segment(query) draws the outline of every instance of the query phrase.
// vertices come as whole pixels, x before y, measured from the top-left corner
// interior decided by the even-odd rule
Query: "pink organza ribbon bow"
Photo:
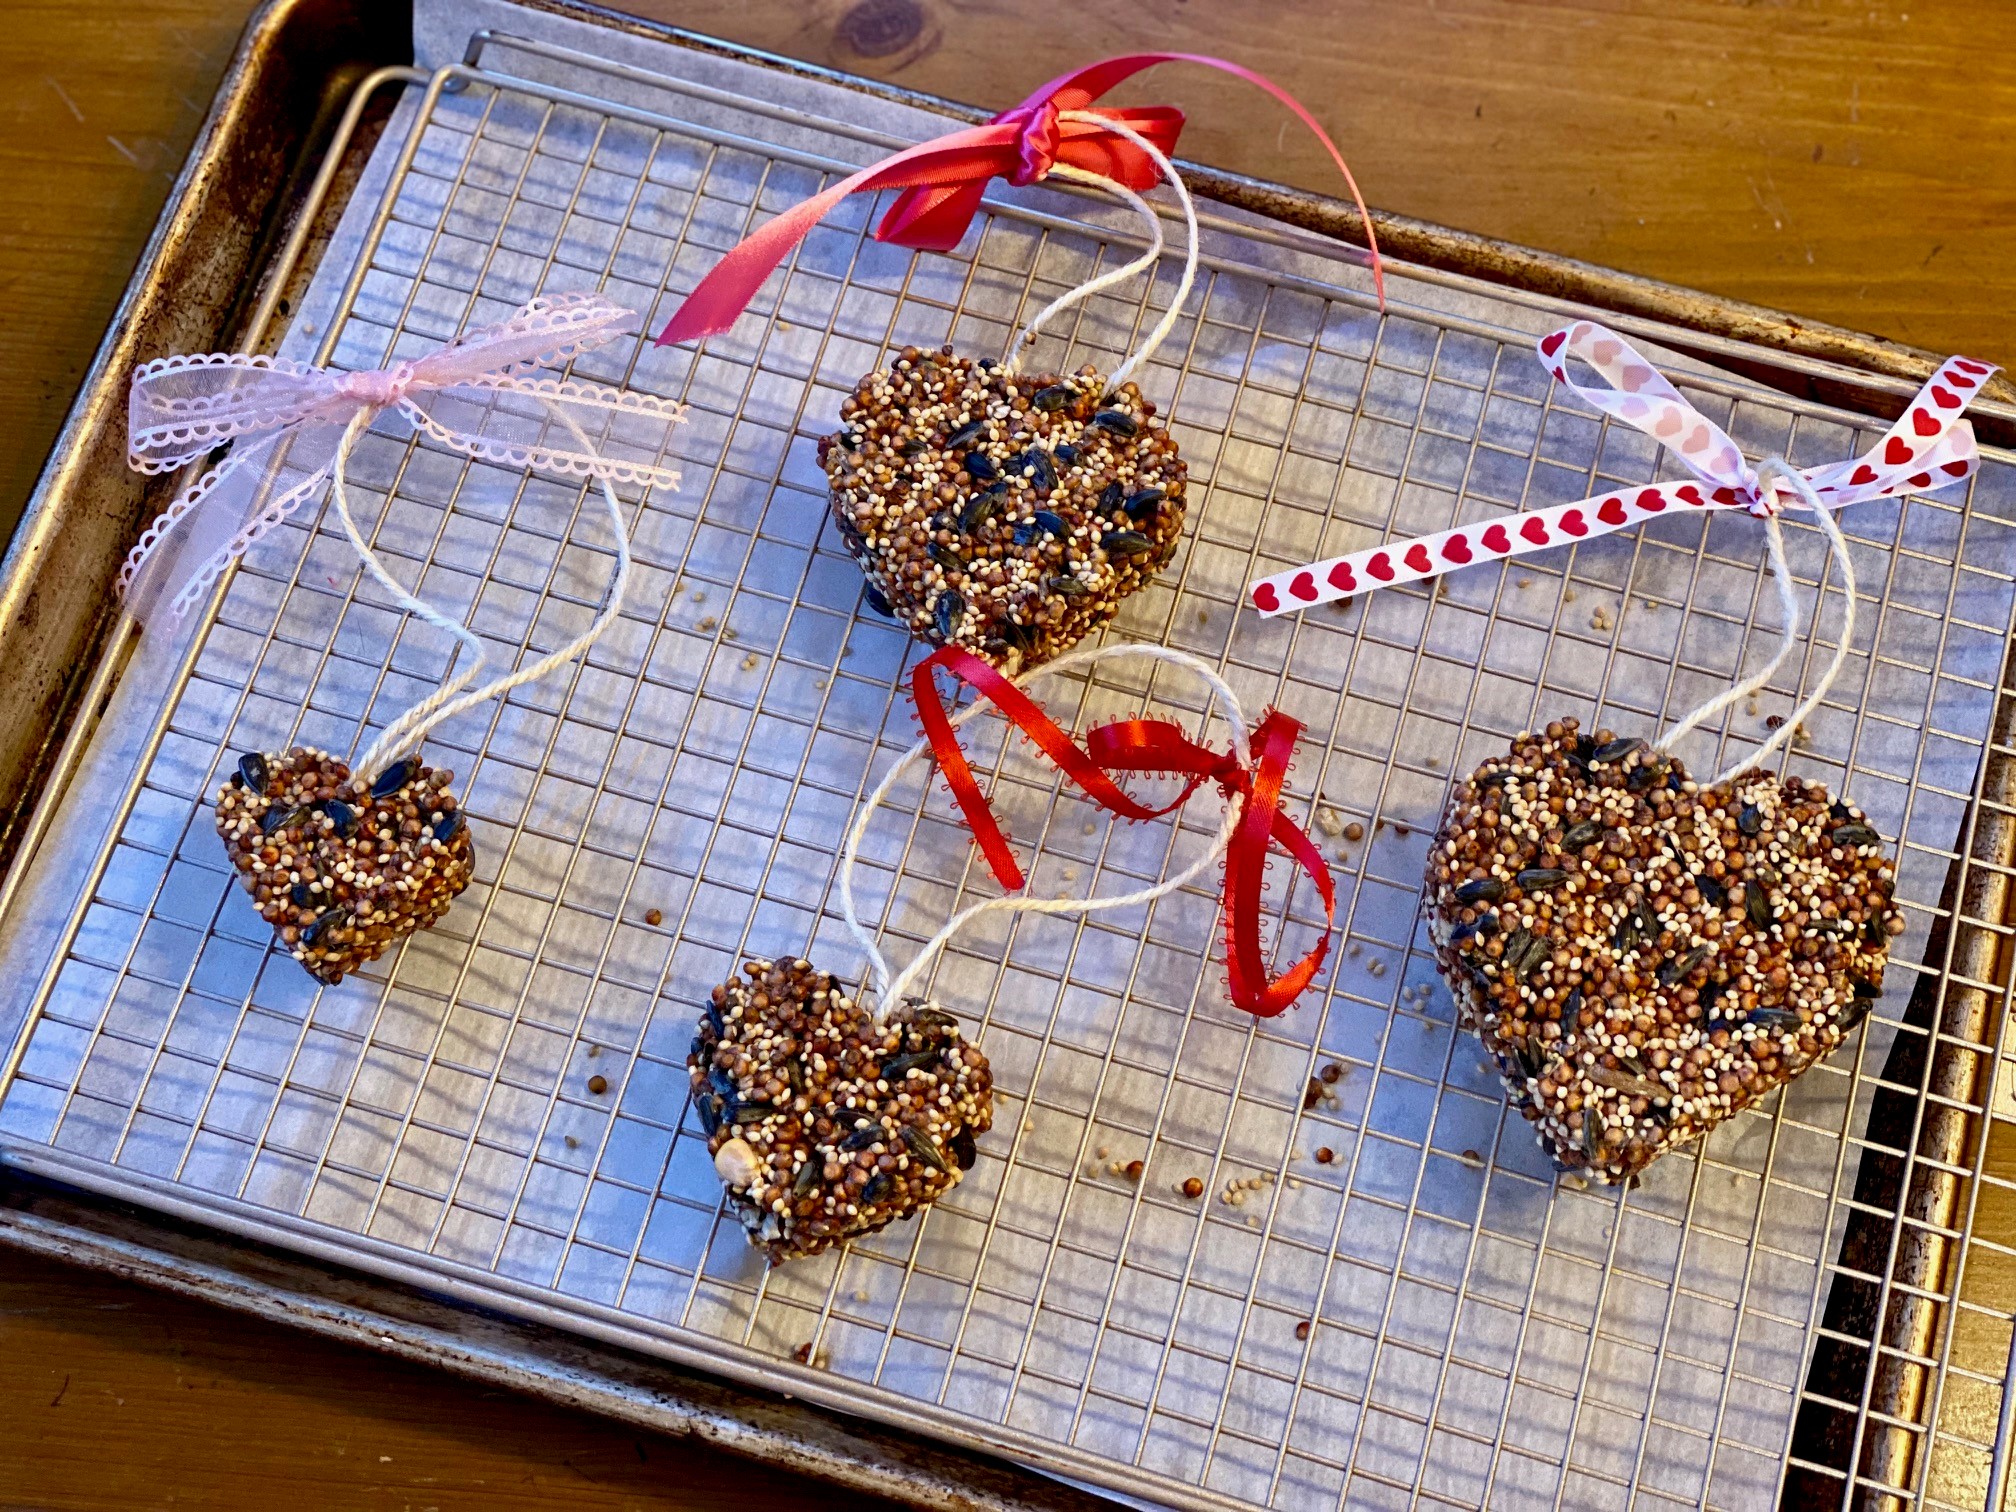
[[[647,395],[549,376],[529,376],[637,328],[638,315],[598,293],[566,293],[534,299],[505,320],[385,369],[344,373],[276,357],[220,353],[178,355],[147,362],[135,372],[129,404],[129,462],[144,473],[180,468],[230,442],[231,452],[180,495],[146,530],[121,569],[117,585],[131,614],[149,624],[165,601],[169,623],[179,622],[237,557],[327,484],[341,434],[356,418],[394,409],[431,440],[479,461],[605,481],[674,486],[678,473],[661,460],[665,427],[678,418],[678,406]]]

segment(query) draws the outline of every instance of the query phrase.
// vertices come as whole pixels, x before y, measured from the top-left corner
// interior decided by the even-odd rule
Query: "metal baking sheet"
[[[701,352],[615,347],[581,360],[583,375],[685,400],[682,490],[631,499],[640,573],[621,627],[581,664],[443,729],[433,759],[455,768],[478,834],[479,879],[441,927],[332,990],[278,954],[221,860],[206,801],[236,751],[306,742],[350,752],[440,676],[452,646],[384,606],[330,522],[305,516],[251,552],[186,668],[151,646],[124,682],[1,943],[0,1008],[29,1030],[0,1114],[7,1161],[1180,1507],[1762,1505],[1776,1496],[1882,1062],[1977,793],[2016,599],[2016,458],[1995,452],[1969,487],[1854,512],[1863,640],[1792,768],[1853,793],[1899,850],[1907,919],[1887,1003],[1840,1055],[1623,1193],[1558,1185],[1436,984],[1417,910],[1421,864],[1451,773],[1555,713],[1646,730],[1768,653],[1776,609],[1746,520],[1674,520],[1548,557],[1271,624],[1238,610],[1256,569],[1661,475],[1652,444],[1560,402],[1529,350],[1559,309],[1438,275],[1398,276],[1384,316],[1349,251],[1226,212],[1208,219],[1203,287],[1142,386],[1166,407],[1199,486],[1187,543],[1161,584],[1130,601],[1111,636],[1182,645],[1311,725],[1293,791],[1373,831],[1342,865],[1338,966],[1293,1013],[1257,1024],[1223,1003],[1208,889],[1119,920],[1025,919],[954,943],[931,991],[975,1025],[1001,1085],[997,1125],[971,1178],[917,1223],[771,1273],[741,1241],[684,1107],[683,1058],[696,1002],[745,953],[800,952],[854,974],[832,887],[833,855],[856,802],[913,735],[898,687],[915,646],[859,605],[859,577],[827,524],[812,446],[854,378],[909,341],[994,352],[1029,310],[1134,244],[1123,211],[1046,190],[1003,197],[953,255],[917,257],[870,242],[858,200],[813,235],[748,320]],[[550,290],[601,286],[664,319],[671,301],[747,229],[844,168],[933,129],[922,112],[497,7],[527,42],[493,37],[404,100],[282,350],[346,367],[377,365]],[[378,549],[511,659],[564,642],[593,613],[612,561],[582,490],[474,466],[384,426],[357,449],[355,487]],[[1177,865],[1216,817],[1110,830],[1024,757],[970,728],[1043,891],[1124,891]],[[865,855],[887,947],[901,955],[988,886],[942,797],[914,782],[872,827]],[[1686,395],[1752,447],[1811,464],[1867,446],[1870,424],[1672,360]],[[1171,291],[1168,267],[1153,287],[1095,301],[1034,360],[1109,365]],[[1199,704],[1194,687],[1106,673],[1047,693],[1075,719]],[[1697,768],[1735,754],[1798,696],[1792,673],[1749,714],[1682,749]],[[422,13],[422,60],[447,63],[491,10]],[[1284,954],[1318,927],[1315,898],[1282,880]],[[1300,1111],[1311,1068],[1344,1062],[1338,1107]],[[1792,524],[1793,565],[1811,603],[1820,537]],[[1795,676],[1826,660],[1838,589]],[[1215,1194],[1251,1176],[1272,1179],[1235,1208]],[[1138,1187],[1106,1167],[1139,1156]]]

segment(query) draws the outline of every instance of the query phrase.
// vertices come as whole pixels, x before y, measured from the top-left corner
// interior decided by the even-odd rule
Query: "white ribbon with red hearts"
[[[1265,616],[1286,614],[1390,584],[1424,580],[1470,563],[1515,557],[1615,531],[1668,510],[1740,508],[1759,515],[1776,513],[1788,503],[1802,508],[1792,490],[1775,477],[1765,483],[1726,433],[1687,402],[1660,373],[1622,338],[1595,322],[1582,320],[1544,336],[1537,344],[1543,366],[1589,405],[1662,441],[1699,480],[1630,487],[1480,525],[1467,525],[1286,570],[1254,581],[1249,591],[1253,605]],[[1874,498],[1944,486],[1967,477],[1980,465],[1974,434],[1962,412],[1996,366],[1966,357],[1947,358],[1877,445],[1860,457],[1803,471],[1815,493],[1836,509]],[[1578,357],[1608,383],[1608,389],[1586,387],[1569,376],[1567,358]]]

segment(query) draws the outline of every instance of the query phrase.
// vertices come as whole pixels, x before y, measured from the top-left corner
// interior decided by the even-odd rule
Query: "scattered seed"
[[[705,616],[698,622],[697,629],[702,632],[710,632],[716,628],[718,621],[713,615]]]
[[[663,920],[662,912],[656,908],[646,909],[644,919],[647,925],[655,927],[661,924]]]
[[[1145,1168],[1145,1163],[1138,1158],[1127,1163],[1124,1169],[1124,1173],[1129,1179],[1137,1182],[1142,1178]]]
[[[1193,1176],[1185,1180],[1181,1185],[1180,1190],[1184,1196],[1194,1199],[1200,1197],[1204,1189],[1202,1181],[1198,1178]]]
[[[1356,842],[1362,840],[1364,836],[1364,826],[1355,820],[1345,825],[1344,838],[1349,841]]]
[[[1329,1147],[1319,1147],[1315,1153],[1315,1159],[1317,1163],[1327,1165],[1333,1163],[1335,1159],[1335,1152]]]
[[[1308,1319],[1297,1322],[1294,1331],[1297,1341],[1307,1341],[1311,1331],[1311,1323]]]
[[[588,1077],[587,1088],[591,1094],[599,1095],[605,1093],[608,1088],[607,1078],[599,1074]]]

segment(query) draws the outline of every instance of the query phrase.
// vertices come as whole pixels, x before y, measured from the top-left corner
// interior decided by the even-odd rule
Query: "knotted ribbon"
[[[1481,525],[1468,525],[1315,562],[1259,579],[1250,586],[1251,602],[1266,616],[1288,613],[1394,583],[1423,580],[1474,562],[1519,556],[1608,533],[1668,511],[1739,509],[1767,518],[1789,507],[1811,509],[1808,493],[1832,511],[1872,499],[1943,486],[1967,478],[1980,465],[1974,433],[1962,412],[1996,367],[1964,357],[1947,358],[1875,446],[1862,456],[1798,471],[1796,484],[1786,468],[1768,467],[1762,476],[1725,432],[1686,401],[1656,369],[1621,337],[1593,321],[1579,320],[1540,339],[1537,352],[1550,374],[1593,408],[1650,434],[1670,449],[1697,481],[1635,486]],[[1570,377],[1568,358],[1581,358],[1609,387],[1595,388]]]
[[[1153,819],[1179,808],[1205,783],[1215,783],[1241,810],[1227,850],[1223,895],[1230,997],[1234,1005],[1259,1017],[1277,1016],[1314,980],[1327,954],[1328,929],[1313,949],[1280,977],[1270,979],[1261,940],[1260,903],[1270,842],[1281,846],[1309,876],[1324,904],[1327,921],[1334,922],[1335,901],[1333,880],[1316,845],[1281,809],[1282,785],[1302,725],[1272,709],[1252,731],[1249,752],[1215,751],[1192,741],[1178,725],[1165,720],[1131,719],[1094,727],[1081,748],[1031,698],[990,664],[958,647],[946,647],[919,662],[912,672],[913,699],[932,754],[995,877],[1010,892],[1025,886],[1025,877],[967,762],[937,686],[936,672],[944,670],[988,700],[1092,800],[1121,818]],[[1115,784],[1110,772],[1153,772],[1181,777],[1185,784],[1173,800],[1159,807],[1138,803]]]
[[[1185,117],[1174,106],[1096,107],[1091,103],[1136,73],[1166,62],[1188,62],[1215,69],[1258,86],[1283,104],[1317,137],[1342,175],[1365,226],[1375,284],[1383,306],[1383,271],[1369,213],[1340,152],[1314,116],[1288,92],[1256,72],[1215,56],[1154,52],[1111,57],[1054,79],[1016,106],[982,125],[944,134],[875,163],[773,218],[724,256],[674,314],[657,340],[660,345],[701,338],[728,330],[780,262],[820,220],[852,193],[889,188],[901,190],[874,232],[878,240],[923,250],[947,251],[956,246],[979,210],[987,183],[997,177],[1019,187],[1042,181],[1060,162],[1140,192],[1159,182],[1160,167],[1135,143],[1103,124],[1113,121],[1149,140],[1165,157],[1172,154]]]
[[[147,623],[165,599],[172,624],[194,607],[229,564],[328,483],[340,438],[354,419],[396,409],[416,430],[471,459],[597,480],[675,486],[678,472],[661,462],[663,426],[680,418],[679,406],[644,394],[551,377],[527,377],[633,330],[638,316],[599,293],[567,293],[533,299],[506,320],[384,369],[344,373],[277,357],[222,353],[178,355],[147,362],[135,372],[129,406],[129,462],[146,474],[174,469],[231,442],[230,454],[182,493],[146,530],[120,570],[118,586],[134,618]],[[587,445],[583,420],[605,430],[619,420],[638,434]],[[269,475],[283,461],[292,480],[283,490]],[[550,434],[556,420],[573,444],[555,445]]]

